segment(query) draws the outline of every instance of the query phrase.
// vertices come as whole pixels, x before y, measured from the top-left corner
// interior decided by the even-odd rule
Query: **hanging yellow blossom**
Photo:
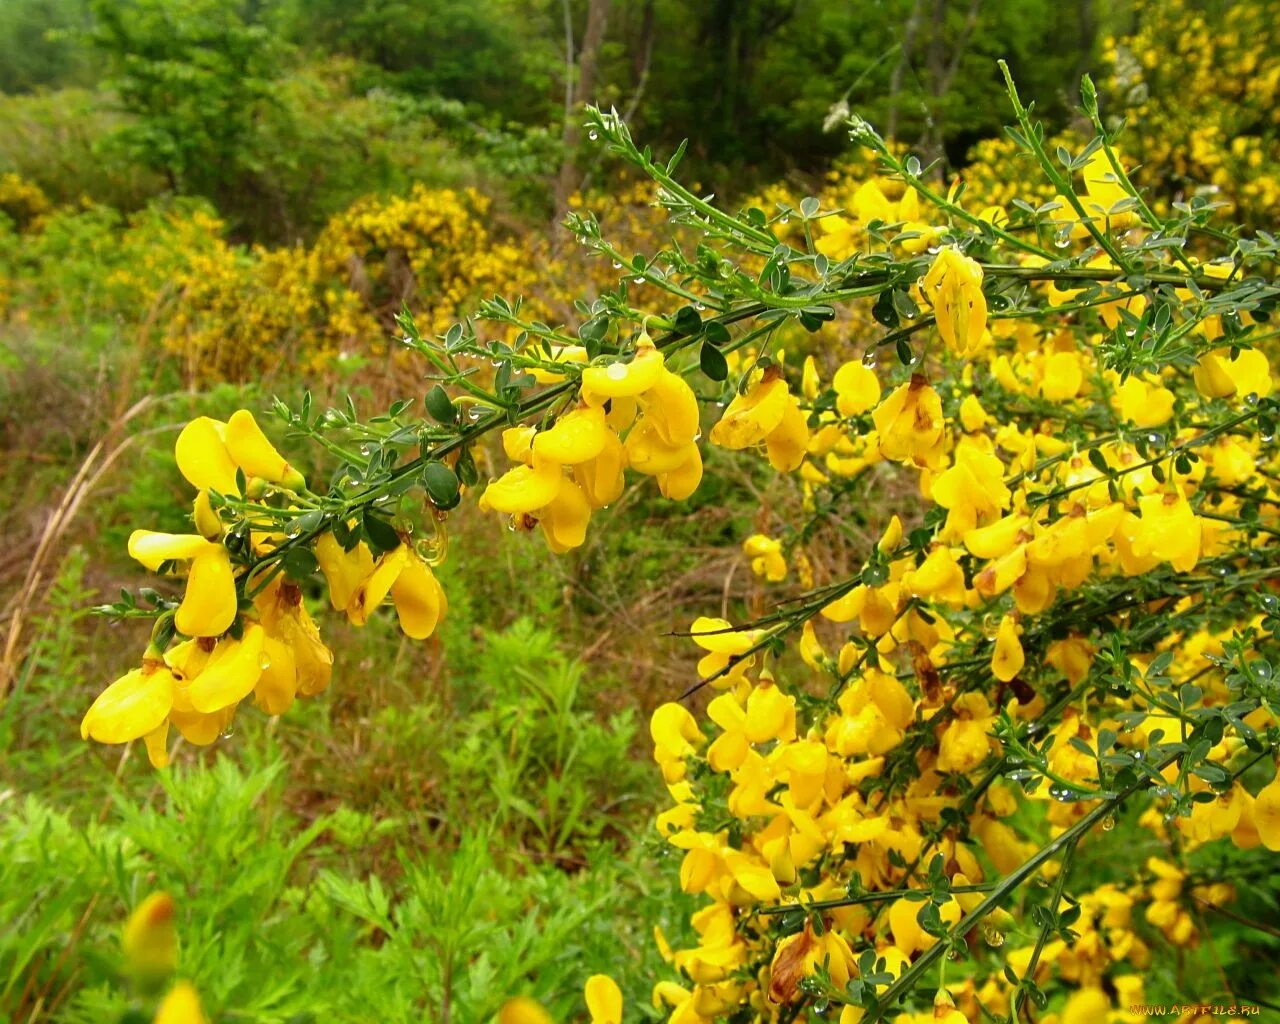
[[[981,266],[951,245],[940,249],[923,281],[924,293],[934,307],[938,330],[949,350],[959,355],[963,355],[979,347],[986,328],[987,304],[982,288],[983,274]]]

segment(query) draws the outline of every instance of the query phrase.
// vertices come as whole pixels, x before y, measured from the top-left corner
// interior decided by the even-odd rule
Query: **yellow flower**
[[[911,381],[895,389],[874,411],[873,418],[878,435],[880,452],[885,458],[918,466],[923,468],[936,466],[942,450],[944,423],[940,398],[921,375],[912,375]]]
[[[162,660],[148,658],[141,667],[133,670],[115,681],[102,692],[87,711],[81,722],[81,737],[109,744],[121,744],[140,738],[163,726],[171,710],[176,679]]]
[[[590,366],[583,370],[581,391],[583,400],[593,405],[601,406],[609,399],[635,397],[643,393],[653,386],[664,366],[663,356],[650,341],[647,345],[643,338],[636,350],[634,358],[629,362],[614,361],[604,366]]]
[[[180,632],[188,636],[211,637],[220,635],[229,629],[237,614],[238,600],[234,576],[228,552],[221,544],[212,542],[197,534],[190,535],[168,534],[136,529],[131,535],[128,544],[129,554],[154,572],[166,561],[190,561],[191,565],[184,597],[175,615],[175,625]]]
[[[1091,219],[1102,222],[1100,226],[1121,232],[1136,223],[1136,213],[1131,209],[1112,213],[1116,206],[1131,198],[1115,173],[1107,154],[1102,148],[1094,152],[1084,166],[1082,174],[1084,180],[1086,196],[1082,205]]]
[[[1142,518],[1132,521],[1132,529],[1128,531],[1133,552],[1138,557],[1149,556],[1161,561],[1167,561],[1181,573],[1193,570],[1200,557],[1202,534],[1200,521],[1181,492],[1142,496],[1138,501]]]
[[[510,999],[504,1003],[498,1014],[498,1024],[553,1024],[553,1020],[546,1010],[536,1001],[528,997],[521,996]]]
[[[1255,393],[1259,398],[1268,396],[1273,388],[1269,365],[1265,355],[1257,349],[1247,349],[1239,352],[1235,359],[1230,358],[1230,349],[1218,349],[1203,355],[1193,372],[1194,384],[1205,396],[1213,398],[1227,398]]]
[[[447,598],[428,565],[405,544],[381,555],[376,562],[363,541],[347,552],[332,534],[323,534],[315,543],[315,554],[329,587],[331,603],[335,610],[345,611],[351,624],[365,626],[369,616],[389,595],[395,605],[402,630],[413,639],[425,639],[434,633],[447,610]],[[313,627],[308,616],[304,623],[299,615],[298,629],[309,636]]]
[[[297,491],[306,485],[300,473],[293,469],[268,440],[251,413],[242,409],[232,414],[227,423],[225,433],[226,447],[231,458],[244,472],[247,477],[258,477]]]
[[[1159,384],[1146,381],[1137,376],[1130,376],[1119,386],[1113,403],[1122,417],[1141,428],[1156,427],[1168,421],[1172,415],[1175,398],[1173,393]]]
[[[957,698],[954,705],[956,717],[944,727],[940,738],[937,767],[940,772],[966,773],[977,767],[986,757],[990,748],[989,731],[994,719],[990,705],[981,693],[968,693]]]
[[[187,687],[187,693],[192,709],[203,714],[211,714],[232,706],[252,693],[263,671],[265,631],[257,623],[248,623],[241,639],[225,638],[216,645],[202,669]]]
[[[735,397],[711,432],[710,438],[715,445],[737,451],[765,442],[770,462],[780,472],[788,472],[798,467],[803,460],[809,439],[808,426],[796,400],[789,392],[785,381],[775,367],[770,367],[746,392]]]
[[[187,424],[180,433],[175,444],[175,451],[179,472],[198,490],[212,489],[226,495],[240,495],[236,482],[236,466],[225,446],[226,424],[208,417],[198,417]]]
[[[685,774],[685,758],[706,741],[691,713],[682,705],[670,702],[659,706],[654,712],[650,721],[650,734],[655,746],[654,758],[661,767],[667,783],[678,782]]]
[[[620,498],[625,486],[626,451],[620,439],[612,430],[607,430],[605,442],[600,451],[595,457],[573,466],[572,472],[574,480],[580,487],[589,505],[595,509],[605,508]]]
[[[532,442],[533,463],[573,465],[595,459],[604,448],[609,432],[603,411],[598,408],[587,407],[574,410],[561,417],[550,429],[534,434]]]
[[[158,1008],[154,1024],[207,1024],[196,990],[188,981],[178,981],[165,997]]]
[[[238,467],[247,477],[255,477],[296,490],[306,486],[303,476],[291,467],[269,441],[249,410],[237,410],[226,423],[206,417],[197,417],[184,427],[175,444],[175,452],[180,472],[197,490],[213,489],[223,494],[240,495],[235,479]]]
[[[532,466],[519,465],[510,470],[500,478],[490,482],[481,496],[479,503],[481,508],[514,515],[535,513],[549,504],[558,494],[563,476],[560,464],[549,460],[535,460]]]
[[[996,678],[1003,682],[1008,682],[1015,678],[1021,670],[1025,662],[1025,656],[1019,639],[1016,625],[1012,616],[1004,615],[998,628],[992,660],[992,671]]]
[[[591,1024],[622,1024],[622,995],[616,983],[608,975],[596,974],[589,978],[585,986],[585,999],[591,1019]]]
[[[746,539],[743,545],[744,552],[751,561],[752,571],[758,576],[762,576],[772,582],[782,581],[787,575],[787,565],[782,553],[782,547],[780,542],[763,534],[755,534]]]
[[[1011,495],[1004,483],[1004,466],[997,456],[966,440],[955,449],[953,465],[939,475],[932,483],[931,494],[937,504],[949,510],[946,527],[949,536],[964,535],[978,527],[980,523],[999,517],[1001,509],[1008,507]]]
[[[1100,988],[1094,987],[1080,988],[1070,995],[1060,1017],[1060,1024],[1089,1024],[1108,1019],[1112,1006],[1110,1000]]]
[[[923,281],[924,293],[934,307],[938,329],[947,347],[955,353],[962,355],[977,348],[986,329],[987,305],[982,288],[983,272],[980,265],[951,246],[946,246],[939,251]]]
[[[169,893],[161,891],[150,894],[141,901],[127,919],[122,936],[122,946],[130,972],[146,979],[163,978],[176,970],[178,955],[178,938],[174,922],[175,904]]]
[[[860,362],[855,361],[843,364],[836,372],[831,384],[837,395],[837,409],[842,417],[856,416],[874,407],[881,399],[881,386],[877,376],[872,370]]]
[[[1259,792],[1252,803],[1254,826],[1264,846],[1271,851],[1280,851],[1280,773],[1271,782]]]

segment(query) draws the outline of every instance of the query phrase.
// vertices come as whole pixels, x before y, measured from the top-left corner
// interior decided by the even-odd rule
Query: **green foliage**
[[[284,33],[299,45],[348,55],[367,64],[370,81],[418,96],[441,96],[500,115],[498,119],[538,124],[554,119],[558,111],[554,89],[547,88],[563,70],[558,5],[510,0],[434,0],[430,3],[407,4],[394,0],[374,0],[355,6],[342,0],[282,0],[280,19]]]
[[[86,0],[8,0],[0,6],[0,93],[22,93],[53,85],[87,82],[94,71],[81,47],[76,46],[74,34],[85,27],[88,20]]]

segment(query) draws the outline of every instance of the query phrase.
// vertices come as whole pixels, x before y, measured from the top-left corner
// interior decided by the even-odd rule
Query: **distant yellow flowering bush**
[[[1272,5],[1254,0],[1232,4],[1216,28],[1205,11],[1187,0],[1147,0],[1138,6],[1138,28],[1131,36],[1107,40],[1104,47],[1112,72],[1106,86],[1130,122],[1123,143],[1129,155],[1141,164],[1135,180],[1166,193],[1200,194],[1231,205],[1239,219],[1257,228],[1271,225],[1280,191],[1280,125],[1280,30]]]

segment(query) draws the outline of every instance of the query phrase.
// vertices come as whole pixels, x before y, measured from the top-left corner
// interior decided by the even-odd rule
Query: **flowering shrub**
[[[431,567],[445,557],[448,515],[473,488],[482,511],[567,553],[637,479],[678,503],[731,458],[794,496],[782,528],[741,538],[750,569],[778,590],[772,607],[747,622],[702,616],[687,631],[702,655],[686,696],[707,697],[704,722],[681,702],[663,704],[650,723],[656,760],[672,798],[657,831],[680,854],[679,887],[704,901],[691,923],[697,942],[677,950],[658,937],[671,974],[654,985],[653,1006],[673,1021],[792,1021],[831,1011],[844,1022],[1019,1019],[1032,1005],[1068,1022],[1126,1018],[1157,947],[1200,942],[1192,914],[1205,905],[1228,912],[1238,886],[1280,843],[1275,670],[1280,634],[1274,315],[1276,241],[1229,225],[1203,200],[1160,202],[1135,182],[1085,80],[1090,138],[1053,147],[1013,88],[1010,144],[1041,179],[1025,188],[946,184],[855,118],[850,131],[881,163],[838,208],[822,196],[729,212],[678,181],[679,152],[663,163],[636,146],[617,115],[592,112],[589,135],[648,175],[679,239],[651,254],[627,256],[591,212],[574,210],[567,226],[616,283],[576,305],[576,329],[547,323],[542,310],[498,297],[480,302],[478,322],[448,323],[474,287],[533,277],[526,255],[498,245],[441,279],[442,303],[398,319],[406,347],[434,376],[418,416],[407,399],[368,419],[356,408],[274,407],[292,439],[319,443],[339,465],[324,488],[310,486],[267,438],[249,412],[190,422],[177,441],[178,468],[195,490],[192,534],[134,533],[129,552],[152,570],[187,576],[180,602],[148,590],[109,609],[155,622],[141,665],[107,688],[84,717],[84,736],[112,744],[142,739],[157,766],[168,760],[170,725],[191,743],[212,743],[248,698],[272,716],[328,686],[334,661],[302,599],[302,587],[322,573],[332,608],[360,626],[389,601],[408,637],[432,636],[448,607]],[[353,249],[367,253],[370,277],[392,288],[394,252],[418,282],[465,244],[441,198],[360,206],[335,222],[305,258],[330,276]],[[1119,818],[1149,836],[1141,857],[1087,891],[1074,880],[1079,858],[1102,857]],[[618,987],[593,976],[585,994],[593,1021],[621,1020]],[[832,560],[854,507],[873,524],[875,540]],[[478,441],[499,430],[506,463],[482,483]],[[865,509],[865,494],[884,479],[899,484],[897,507]],[[518,999],[503,1020],[543,1020],[540,1008]]]

